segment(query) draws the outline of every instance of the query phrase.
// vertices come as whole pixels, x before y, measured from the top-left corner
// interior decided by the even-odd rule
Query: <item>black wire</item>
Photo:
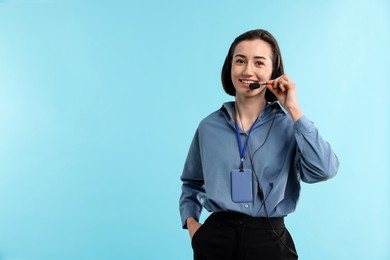
[[[275,109],[274,114],[274,116],[272,121],[271,124],[271,125],[268,131],[265,139],[261,146],[258,147],[254,152],[252,156],[253,157],[256,153],[259,150],[263,147],[267,140],[273,125],[275,120],[277,111]],[[277,102],[274,102],[272,105],[276,104],[277,106]],[[248,148],[249,150],[249,145]]]
[[[288,250],[297,257],[298,257],[298,256],[297,252],[284,243],[281,237],[281,234],[278,234],[275,229],[270,220],[270,217],[269,217],[267,209],[265,203],[264,204],[264,209],[265,209],[268,222],[271,227],[272,230],[274,234],[279,240],[287,250]]]
[[[250,161],[253,173],[255,177],[258,184],[258,193],[262,202],[263,202],[262,206],[260,207],[260,211],[263,205],[264,205],[265,208],[264,197],[264,195],[263,190],[257,175],[254,168],[253,163],[253,158],[256,153],[263,147],[266,142],[268,138],[273,125],[276,118],[277,111],[275,109],[274,114],[274,116],[269,129],[268,130],[267,134],[263,142],[254,152],[252,156],[250,156],[250,148],[248,144],[248,154]],[[276,104],[277,106],[277,102],[274,102],[272,105]]]
[[[262,187],[257,175],[253,164],[253,160],[254,156],[256,153],[258,151],[263,147],[267,140],[275,120],[277,111],[275,110],[273,119],[271,123],[271,125],[268,131],[265,139],[261,146],[257,148],[254,152],[252,156],[250,154],[250,148],[248,145],[248,154],[250,161],[252,169],[252,171],[256,179],[258,186],[258,192],[260,199],[262,203],[260,209],[264,206],[264,208],[268,222],[274,234],[279,240],[287,250],[288,250],[293,254],[298,257],[297,252],[284,243],[281,237],[281,233],[280,236],[276,231],[270,220],[270,219],[267,208],[266,207],[264,195]]]

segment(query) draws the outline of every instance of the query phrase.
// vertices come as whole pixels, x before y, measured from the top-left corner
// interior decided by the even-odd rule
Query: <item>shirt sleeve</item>
[[[339,167],[339,162],[337,157],[328,143],[322,139],[313,123],[304,116],[294,123],[295,136],[297,143],[297,150],[295,162],[301,180],[307,183],[314,183],[327,180],[336,175]]]
[[[191,144],[184,167],[181,177],[182,185],[182,191],[179,203],[180,212],[182,224],[182,228],[187,228],[186,221],[188,217],[194,217],[198,222],[202,210],[202,206],[196,196],[200,193],[204,193],[204,183],[202,167],[199,144],[199,128],[196,132]]]

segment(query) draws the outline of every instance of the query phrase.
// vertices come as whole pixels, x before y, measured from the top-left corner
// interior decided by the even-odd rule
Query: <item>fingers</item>
[[[269,90],[274,90],[282,93],[288,91],[288,89],[290,89],[295,88],[295,84],[291,81],[287,75],[283,75],[273,80],[271,80],[267,81],[267,86],[271,89]]]
[[[278,82],[278,87],[279,91],[284,92],[288,91],[286,90],[289,89],[290,82],[287,81],[283,79]]]

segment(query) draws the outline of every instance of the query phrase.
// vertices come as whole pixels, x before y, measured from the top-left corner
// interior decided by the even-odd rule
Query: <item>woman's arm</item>
[[[281,104],[289,113],[294,123],[294,127],[297,144],[297,150],[295,164],[301,178],[304,182],[312,183],[326,180],[336,175],[339,166],[339,162],[337,157],[327,142],[323,140],[314,124],[305,117],[298,103],[296,92],[296,86],[287,75],[283,75],[275,79],[268,81],[267,84],[268,89],[275,95]]]
[[[297,151],[295,160],[296,170],[299,174],[302,181],[309,183],[324,181],[336,175],[339,167],[339,162],[329,143],[328,143],[319,135],[318,130],[311,121],[310,121],[303,115],[298,121],[294,123],[295,136],[297,143]]]
[[[191,217],[195,220],[199,220],[200,215],[202,210],[202,206],[198,200],[196,196],[200,193],[204,193],[204,184],[202,166],[200,153],[199,144],[198,130],[197,130],[191,144],[184,167],[183,172],[181,176],[182,186],[182,192],[179,203],[180,205],[180,212],[182,223],[183,228],[187,228],[187,219]]]

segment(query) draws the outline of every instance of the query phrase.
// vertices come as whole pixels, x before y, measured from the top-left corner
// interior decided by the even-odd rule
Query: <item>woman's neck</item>
[[[237,123],[242,126],[241,127],[245,131],[249,130],[249,129],[254,122],[262,111],[265,106],[266,102],[265,98],[263,97],[241,97],[237,96],[235,105],[236,111],[236,117]]]

